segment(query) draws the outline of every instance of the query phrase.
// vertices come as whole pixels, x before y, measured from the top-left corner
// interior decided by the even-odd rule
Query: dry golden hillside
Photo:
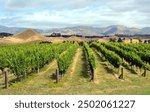
[[[29,29],[25,31],[14,36],[13,37],[17,39],[21,39],[23,41],[27,42],[39,40],[45,40],[45,37],[43,36],[39,33],[38,33],[31,29]]]
[[[47,39],[39,33],[38,33],[35,31],[31,29],[29,29],[21,33],[14,35],[14,36],[1,39],[0,40],[0,44],[10,44],[25,43],[29,43],[34,42],[32,43],[37,42],[44,41]]]

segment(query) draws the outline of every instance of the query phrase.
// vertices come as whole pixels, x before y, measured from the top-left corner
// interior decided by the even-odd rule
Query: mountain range
[[[28,28],[14,27],[9,27],[0,25],[0,33],[6,33],[15,34],[23,32],[28,29],[30,28]],[[42,31],[44,30],[36,29],[32,29],[40,33],[44,32]]]
[[[138,34],[150,34],[150,27],[145,27],[141,29],[138,28],[128,27],[121,25],[111,25],[113,26],[103,27],[99,27],[83,26],[78,26],[72,27],[60,28],[48,29],[44,30],[40,29],[33,29],[36,30],[38,32],[42,33],[44,35],[49,35],[54,32],[58,32],[62,34],[71,35],[75,34],[87,36],[87,35],[90,36],[96,35],[99,36],[106,35],[123,34],[131,35]],[[28,29],[26,28],[12,27],[0,26],[0,33],[5,32],[14,34],[22,32]]]

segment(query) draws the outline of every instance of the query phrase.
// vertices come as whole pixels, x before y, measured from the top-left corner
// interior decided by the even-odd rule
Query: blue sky
[[[150,0],[0,0],[0,25],[10,26],[21,27],[42,28],[46,28],[67,27],[84,25],[89,26],[104,27],[110,25],[123,25],[131,27],[149,27],[150,25]]]

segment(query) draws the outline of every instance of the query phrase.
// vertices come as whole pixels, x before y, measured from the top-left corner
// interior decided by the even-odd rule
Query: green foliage
[[[126,60],[130,65],[134,65],[140,68],[144,67],[145,65],[139,56],[135,53],[133,53],[135,52],[130,50],[127,48],[128,49],[123,48],[125,49],[121,48],[121,47],[122,46],[118,47],[115,45],[119,43],[113,43],[115,44],[109,43],[103,43],[102,45],[106,47],[108,49],[115,52],[117,54],[122,58]]]
[[[66,71],[71,63],[74,55],[75,55],[76,51],[79,46],[77,43],[75,43],[73,44],[68,46],[68,49],[62,54],[57,54],[57,56],[56,57],[59,70],[60,73],[62,74],[66,73]]]
[[[68,43],[64,43],[66,44],[38,44],[24,45],[20,45],[2,46],[0,48],[0,69],[3,69],[7,67],[18,77],[20,77],[25,74],[29,74],[30,73],[38,70],[44,66],[46,64],[47,64],[55,58],[55,54],[60,53],[67,49],[68,45]]]
[[[95,48],[99,51],[100,51],[103,56],[116,68],[119,68],[122,63],[122,61],[120,57],[118,55],[111,51],[107,49],[99,43],[92,43],[91,46]]]
[[[94,55],[93,51],[86,42],[85,44],[84,42],[84,48],[86,52],[88,60],[91,70],[94,70],[96,67],[95,55]]]
[[[141,59],[143,61],[150,64],[150,45],[148,44],[129,44],[117,43],[112,44],[126,51],[132,52],[136,54],[134,55],[138,55]]]

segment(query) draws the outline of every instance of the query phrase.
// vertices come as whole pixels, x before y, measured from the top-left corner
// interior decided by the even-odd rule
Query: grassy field
[[[118,95],[123,94],[123,95],[132,94],[136,95],[139,94],[145,95],[146,94],[150,94],[150,71],[147,72],[148,75],[145,77],[136,74],[132,74],[129,70],[125,69],[124,72],[124,80],[121,80],[117,78],[107,65],[107,62],[103,62],[101,58],[97,55],[96,58],[97,67],[95,71],[95,80],[90,82],[90,78],[86,76],[85,65],[85,61],[82,48],[79,48],[73,60],[73,62],[70,66],[67,72],[61,81],[57,84],[56,83],[52,75],[55,71],[57,67],[57,64],[55,60],[50,63],[40,70],[40,73],[36,74],[37,73],[33,74],[26,79],[21,81],[22,82],[12,83],[7,90],[3,88],[4,84],[0,82],[0,94],[11,94],[20,95],[18,94],[25,95],[32,95],[30,94],[37,95],[52,95],[50,94],[57,95],[78,95],[76,94],[83,95],[91,94],[94,95],[103,95],[107,94],[111,95],[116,94]],[[3,81],[3,77],[0,77],[0,81]]]

